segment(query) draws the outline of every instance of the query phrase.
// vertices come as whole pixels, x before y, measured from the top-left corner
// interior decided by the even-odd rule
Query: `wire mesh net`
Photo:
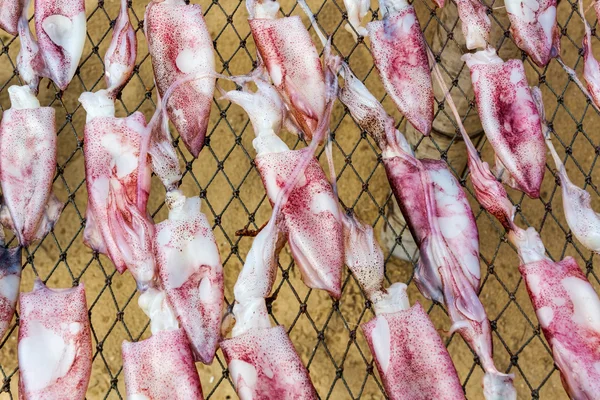
[[[62,94],[44,79],[39,99],[56,110],[59,149],[54,189],[66,206],[56,226],[43,240],[24,250],[22,290],[30,291],[35,275],[54,288],[85,283],[93,337],[93,370],[87,398],[125,398],[120,345],[123,340],[136,341],[149,336],[148,320],[137,306],[136,286],[130,274],[118,275],[108,259],[91,251],[82,242],[87,198],[82,151],[85,112],[76,100],[81,92],[103,89],[103,56],[110,40],[119,5],[117,0],[87,1],[88,36],[81,64],[70,87]],[[516,252],[507,242],[502,227],[477,204],[469,183],[464,148],[438,93],[434,127],[443,132],[426,139],[412,134],[383,90],[373,66],[367,39],[356,42],[344,28],[347,17],[341,0],[308,1],[322,29],[333,38],[334,51],[340,53],[406,132],[420,154],[447,160],[468,193],[480,232],[482,283],[479,295],[491,319],[495,361],[501,371],[514,373],[519,398],[566,398],[547,343],[543,338],[520,275]],[[324,294],[304,287],[287,248],[283,250],[274,291],[267,303],[273,322],[285,326],[322,399],[378,399],[386,396],[368,348],[357,326],[373,317],[373,311],[351,274],[344,272],[342,300],[336,301]],[[181,188],[188,196],[199,195],[214,231],[225,270],[227,305],[233,301],[232,288],[253,239],[234,235],[240,228],[258,229],[268,218],[271,210],[253,162],[254,152],[251,143],[254,136],[246,114],[241,109],[215,97],[206,144],[198,159],[193,159],[173,131],[184,174]],[[386,230],[393,239],[386,254],[386,280],[407,282],[411,302],[421,301],[438,329],[449,329],[450,322],[442,306],[424,299],[417,291],[411,276],[416,259],[406,263],[391,254],[413,256],[401,238],[407,229],[389,208],[393,201],[376,144],[358,128],[342,105],[336,104],[331,125],[340,201],[379,231]],[[541,86],[553,137],[572,180],[590,192],[597,210],[600,205],[599,194],[593,178],[599,176],[596,164],[600,153],[597,112],[556,61],[540,69],[514,48],[503,4],[484,0],[493,25],[492,39],[501,56],[515,54],[525,60],[529,83]],[[551,258],[575,257],[596,289],[599,283],[592,254],[572,238],[562,212],[560,191],[552,166],[548,165],[540,199],[532,200],[516,191],[508,191],[517,208],[517,223],[533,226],[540,232]],[[460,60],[462,33],[453,2],[440,11],[428,0],[415,0],[414,4],[427,40],[431,44],[466,122],[478,119],[465,65]],[[255,48],[249,30],[244,2],[235,0],[200,1],[214,44],[218,72],[234,75],[248,73],[255,65]],[[144,2],[130,2],[130,16],[137,33],[139,52],[134,76],[117,101],[117,115],[124,116],[138,110],[150,116],[156,106],[152,72],[143,31]],[[580,72],[583,25],[571,0],[562,0],[558,9],[563,61]],[[468,398],[482,398],[480,385],[483,374],[479,361],[459,335],[444,336]],[[16,399],[18,382],[17,348],[18,314],[7,334],[0,341],[0,399]],[[205,397],[216,399],[236,398],[221,351],[211,366],[198,365]],[[20,83],[15,64],[19,40],[0,33],[0,108],[9,108],[8,86]],[[154,176],[149,208],[156,222],[167,217],[162,186]],[[493,152],[476,127],[471,131],[485,160],[492,162]],[[301,15],[308,28],[308,21],[293,1],[281,1],[283,15]],[[293,147],[305,146],[298,138],[284,135],[284,139]],[[374,1],[366,20],[380,18]]]

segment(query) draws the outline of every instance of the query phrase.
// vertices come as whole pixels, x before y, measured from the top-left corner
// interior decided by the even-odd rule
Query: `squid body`
[[[545,170],[546,152],[544,140],[541,129],[539,113],[527,82],[523,62],[515,59],[504,62],[497,56],[494,49],[489,48],[473,54],[467,54],[462,57],[469,68],[479,114],[485,133],[496,154],[496,166],[497,172],[507,184],[533,198],[538,198]]]
[[[164,96],[169,88],[173,85],[171,94],[166,102],[167,112],[187,148],[193,156],[197,157],[204,144],[215,85],[214,70],[214,51],[212,41],[199,5],[188,5],[182,0],[153,0],[146,8],[144,28],[153,65],[155,80],[160,97]],[[193,79],[203,75],[203,79]]]
[[[220,337],[221,314],[223,305],[223,271],[218,250],[211,227],[205,215],[200,212],[200,199],[196,197],[186,199],[178,190],[167,193],[167,203],[170,209],[168,219],[156,225],[154,240],[154,251],[159,277],[167,299],[177,316],[182,327],[189,339],[195,359],[207,364],[212,362]]]
[[[84,400],[91,373],[92,361],[92,352],[90,326],[83,284],[69,289],[49,289],[40,280],[36,280],[33,291],[20,294],[20,318],[18,342],[18,356],[20,373],[19,384],[19,399],[25,400],[48,399],[63,399]]]
[[[34,241],[42,238],[51,230],[61,213],[63,205],[51,191],[56,168],[56,134],[54,109],[50,107],[41,107],[39,102],[29,87],[10,86],[9,91],[12,107],[4,112],[0,127],[0,173],[4,204],[0,212],[0,219],[3,225],[14,231],[21,246],[27,246]]]

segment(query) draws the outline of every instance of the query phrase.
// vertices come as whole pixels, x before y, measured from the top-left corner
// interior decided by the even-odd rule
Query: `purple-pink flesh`
[[[105,81],[110,97],[114,99],[132,76],[135,65],[137,54],[137,41],[135,32],[130,22],[128,10],[128,0],[121,0],[120,12],[115,24],[111,41],[104,58],[105,76]]]
[[[16,304],[19,292],[21,273],[21,247],[17,247],[9,249],[4,247],[0,247],[0,339],[2,339],[14,316]]]
[[[223,270],[216,242],[210,225],[205,215],[200,212],[200,199],[196,197],[186,199],[178,190],[167,193],[167,203],[169,207],[169,218],[156,225],[154,239],[154,251],[160,282],[166,293],[167,299],[171,305],[190,341],[195,359],[209,365],[213,360],[220,336],[221,315],[223,304]]]
[[[12,35],[16,36],[18,32],[18,21],[21,15],[24,5],[22,0],[0,0],[0,28]]]
[[[327,85],[320,59],[314,44],[306,28],[298,15],[279,19],[253,18],[249,20],[250,28],[260,56],[268,71],[272,82],[276,86],[285,102],[288,106],[296,122],[308,139],[312,138],[324,118],[328,120],[327,111]]]
[[[203,17],[202,11],[199,5],[188,5],[182,0],[165,1],[153,0],[146,8],[144,27],[153,66],[155,80],[160,97],[164,97],[169,118],[179,133],[185,145],[193,156],[197,157],[204,144],[215,84],[215,78],[208,75],[214,72],[214,51],[211,37]],[[177,86],[167,100],[165,93],[174,83],[188,76],[198,76],[207,75],[201,79],[194,79]]]
[[[384,267],[384,258],[381,248],[375,239],[372,227],[362,223],[353,216],[344,216],[345,254],[346,264],[352,272],[368,299],[372,302],[376,317],[361,326],[374,358],[388,396],[392,399],[414,400],[431,398],[450,399],[465,398],[456,370],[444,345],[431,321],[418,303],[410,308],[405,284],[396,283],[387,289],[383,289]]]
[[[26,400],[49,399],[64,399],[81,400],[85,399],[92,368],[92,349],[90,327],[85,292],[83,284],[67,289],[49,289],[38,278],[34,284],[33,291],[19,295],[20,317],[18,341],[19,379],[19,399]]]
[[[122,345],[123,369],[127,398],[134,399],[169,400],[202,400],[203,396],[200,381],[188,340],[183,329],[167,330],[154,333],[150,338],[136,342],[124,341]]]
[[[220,345],[225,356],[233,383],[241,399],[258,399],[265,400],[298,399],[309,400],[318,398],[307,371],[298,355],[283,326],[255,329],[242,335],[222,341]]]
[[[456,3],[458,14],[461,21],[461,26],[462,32],[465,38],[467,49],[483,49],[487,47],[491,28],[491,22],[487,14],[487,7],[478,0],[457,0]]]
[[[521,261],[520,271],[526,283],[528,292],[545,337],[551,348],[556,366],[560,370],[562,383],[570,397],[574,399],[595,399],[600,391],[600,326],[600,299],[574,259],[570,256],[559,262],[554,262],[545,256],[545,249],[537,232],[531,227],[525,231],[518,228],[510,232],[509,239],[517,248]]]
[[[556,12],[557,0],[506,0],[505,3],[507,13],[511,24],[510,29],[515,44],[522,50],[527,53],[534,62],[540,67],[544,67],[553,58],[558,56],[560,52],[560,35],[556,20]]]
[[[389,11],[382,21],[374,21],[366,25],[371,41],[371,46],[374,62],[386,91],[409,122],[420,132],[425,135],[430,134],[433,118],[433,102],[434,98],[430,73],[426,50],[427,45],[424,38],[413,6],[401,1],[402,5]]]
[[[114,106],[109,99],[107,107],[112,107],[112,115],[94,115],[103,110],[94,103],[94,95],[108,100],[105,90],[94,94],[86,93],[80,99],[89,115],[85,126],[84,147],[88,201],[86,226],[84,233],[84,242],[93,249],[109,256],[120,273],[129,269],[141,290],[151,286],[155,276],[155,266],[152,254],[152,240],[154,232],[154,225],[146,210],[146,205],[150,188],[150,166],[148,160],[140,160],[140,149],[148,134],[145,118],[139,111],[126,118],[114,118]]]
[[[54,108],[41,106],[28,86],[11,86],[9,90],[12,106],[4,112],[0,127],[0,173],[4,204],[1,214],[2,224],[14,231],[21,246],[27,246],[34,241],[41,238],[52,229],[62,210],[62,205],[52,193],[52,185],[56,168],[56,133]]]
[[[44,61],[44,69],[43,76],[50,78],[57,85],[60,90],[65,90],[74,76],[79,64],[86,38],[86,27],[85,0],[65,0],[61,1],[41,0],[35,0],[35,24],[40,53]]]
[[[494,49],[489,48],[474,54],[467,54],[462,57],[469,67],[479,115],[486,135],[496,154],[496,168],[503,181],[512,187],[522,191],[532,198],[539,198],[541,183],[545,173],[546,150],[541,128],[539,115],[529,87],[526,78],[523,62],[515,59],[504,62],[497,56]]]
[[[516,394],[512,385],[512,376],[498,372],[492,360],[492,345],[489,321],[477,294],[479,283],[478,233],[474,218],[465,194],[457,180],[442,161],[415,159],[400,133],[396,131],[390,117],[380,108],[363,84],[351,75],[350,70],[344,69],[345,84],[340,96],[360,126],[372,135],[382,148],[383,159],[390,184],[411,231],[419,247],[421,256],[414,276],[422,293],[427,297],[444,303],[453,322],[452,331],[458,331],[479,356],[486,374],[484,378],[484,394],[487,399],[502,398],[515,398]]]

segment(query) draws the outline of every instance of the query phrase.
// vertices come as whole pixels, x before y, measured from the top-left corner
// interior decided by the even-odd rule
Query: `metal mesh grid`
[[[22,290],[30,290],[35,275],[54,287],[85,283],[92,327],[94,359],[88,398],[125,398],[120,348],[122,340],[138,340],[149,336],[148,321],[137,306],[136,288],[130,274],[118,275],[107,258],[94,253],[82,244],[87,195],[85,190],[82,147],[85,114],[76,99],[81,92],[102,89],[102,61],[118,11],[118,0],[87,1],[88,38],[79,70],[68,90],[60,94],[53,85],[43,86],[39,97],[42,104],[56,108],[59,148],[54,189],[67,206],[54,230],[40,242],[24,250]],[[281,254],[280,272],[268,305],[274,323],[285,325],[322,398],[341,399],[349,398],[378,399],[385,396],[369,351],[357,325],[370,319],[374,314],[351,274],[344,272],[342,299],[336,302],[323,293],[306,289],[286,248]],[[439,158],[447,159],[469,194],[480,231],[482,278],[480,296],[492,323],[495,362],[500,370],[514,373],[519,398],[566,398],[548,347],[542,336],[518,270],[516,251],[507,243],[502,227],[475,202],[463,162],[454,154],[464,152],[457,133],[447,140],[420,138],[413,144],[435,148]],[[188,195],[199,195],[214,231],[225,269],[227,305],[233,300],[232,288],[252,239],[235,237],[235,231],[244,227],[256,228],[269,218],[270,209],[253,163],[252,130],[246,115],[237,107],[215,98],[205,148],[197,161],[192,158],[178,139],[174,139],[185,172],[181,189]],[[529,81],[542,87],[550,125],[572,181],[591,192],[595,208],[600,208],[599,192],[593,180],[600,148],[598,114],[556,61],[542,69],[525,60]],[[407,228],[391,224],[385,209],[392,199],[375,143],[359,130],[341,104],[336,105],[331,125],[341,202],[379,230],[384,226],[400,235]],[[563,216],[559,185],[549,164],[540,199],[534,201],[515,191],[508,192],[518,209],[517,222],[537,228],[553,260],[573,255],[597,289],[599,282],[592,254],[572,238]],[[253,66],[255,50],[246,20],[247,14],[242,0],[202,0],[201,4],[214,42],[218,73],[246,74]],[[390,99],[386,97],[373,68],[367,40],[355,43],[343,27],[347,20],[341,0],[308,1],[325,33],[332,35],[334,47],[398,121],[402,121]],[[455,11],[449,19],[428,0],[415,0],[414,4],[429,43],[436,34],[442,46],[436,50],[455,99],[466,96],[470,103],[465,118],[476,116],[472,99],[457,77],[467,67],[449,68],[445,54],[458,45],[460,26]],[[117,102],[117,115],[124,116],[140,109],[148,118],[156,106],[151,67],[143,32],[143,15],[146,2],[130,2],[130,16],[138,35],[139,54],[134,76]],[[583,27],[572,0],[562,0],[557,13],[562,35],[562,54],[564,62],[581,72],[581,42]],[[480,384],[483,374],[477,358],[458,334],[445,338],[468,398],[482,398]],[[16,358],[18,315],[6,336],[0,339],[0,400],[17,398],[18,367]],[[412,281],[412,264],[386,256],[386,277],[388,282],[407,281],[411,302],[422,301],[438,329],[451,326],[442,306],[423,299]],[[205,397],[216,399],[236,398],[221,351],[211,366],[198,365]],[[0,109],[9,108],[7,87],[20,83],[15,66],[19,40],[0,33]],[[494,13],[501,5],[485,0],[498,38],[495,44],[500,52],[512,46],[507,21]],[[163,187],[155,176],[149,207],[157,223],[166,217]],[[303,15],[293,1],[281,1],[283,15]],[[493,158],[490,147],[481,135],[478,146],[487,162]],[[436,119],[450,118],[441,101],[436,108]],[[284,137],[291,146],[304,146],[295,137]],[[374,1],[368,19],[379,19]],[[405,251],[400,238],[395,245],[399,251]]]

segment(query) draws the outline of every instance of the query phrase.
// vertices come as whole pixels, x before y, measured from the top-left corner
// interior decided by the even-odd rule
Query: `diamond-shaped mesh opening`
[[[111,39],[111,23],[118,15],[118,0],[87,2],[88,36],[79,71],[67,91],[61,94],[44,79],[39,97],[42,104],[56,108],[59,146],[54,190],[67,206],[52,233],[24,251],[22,290],[30,290],[36,275],[54,287],[66,287],[85,282],[92,326],[94,358],[88,398],[125,398],[120,347],[122,340],[138,340],[149,336],[148,321],[137,306],[135,283],[129,274],[118,275],[108,258],[95,254],[82,243],[87,197],[84,174],[82,145],[85,114],[77,100],[79,93],[103,88],[102,58]],[[436,107],[435,127],[447,133],[426,138],[411,132],[382,87],[372,63],[368,39],[356,43],[345,29],[346,16],[342,0],[313,0],[308,2],[322,29],[333,38],[334,51],[341,54],[399,124],[421,156],[444,159],[465,185],[480,229],[482,281],[480,296],[492,323],[495,360],[499,369],[514,374],[519,398],[567,399],[517,268],[518,260],[499,223],[476,203],[465,166],[465,149],[446,110]],[[324,293],[306,289],[287,249],[282,250],[279,275],[268,303],[273,322],[285,325],[322,399],[383,399],[384,391],[359,325],[374,316],[355,279],[345,270],[341,301],[334,301]],[[185,172],[181,189],[189,196],[199,195],[215,233],[225,270],[227,304],[233,301],[232,289],[253,239],[234,235],[241,227],[258,228],[270,217],[270,209],[258,174],[253,165],[252,130],[246,114],[238,107],[214,97],[207,146],[195,161],[175,135],[175,143]],[[386,280],[407,282],[411,302],[421,301],[439,330],[448,329],[451,323],[443,307],[426,300],[416,288],[412,278],[414,263],[401,261],[390,253],[412,256],[400,238],[408,232],[387,210],[393,201],[375,143],[357,125],[338,102],[332,117],[333,148],[341,202],[381,232],[382,227],[397,236],[386,255]],[[599,192],[593,178],[598,175],[597,161],[600,153],[599,114],[555,59],[545,68],[539,68],[514,47],[504,6],[495,0],[485,0],[492,22],[492,43],[503,57],[523,57],[530,84],[540,84],[558,152],[563,156],[572,181],[590,191],[596,210],[600,208]],[[413,1],[428,42],[439,57],[443,74],[468,126],[478,120],[466,66],[460,60],[463,40],[455,5],[450,1],[443,10],[436,8],[430,0]],[[551,257],[556,260],[568,255],[575,257],[597,289],[600,283],[592,254],[572,238],[562,212],[561,194],[550,163],[539,200],[532,200],[517,191],[508,191],[518,209],[517,222],[537,228]],[[248,26],[244,2],[236,0],[202,0],[201,5],[214,42],[218,73],[243,75],[252,69],[256,51]],[[135,74],[117,102],[117,114],[123,116],[140,110],[149,118],[155,107],[154,79],[143,32],[144,2],[130,2],[130,14],[140,44]],[[558,8],[558,21],[562,34],[562,61],[582,73],[581,42],[584,28],[572,0],[562,0]],[[482,369],[472,351],[458,334],[444,337],[468,398],[481,398]],[[0,338],[0,399],[17,398],[18,368],[16,357],[18,316],[4,338]],[[206,397],[216,399],[236,398],[221,351],[211,366],[197,365]],[[0,32],[0,110],[10,107],[6,88],[20,83],[15,64],[20,41]],[[164,189],[155,176],[149,207],[157,222],[165,218]],[[484,160],[491,162],[494,154],[479,129],[470,129]],[[281,10],[283,15],[301,15],[308,28],[308,20],[293,1],[283,0]],[[380,18],[375,0],[366,20]],[[284,139],[293,147],[304,146],[294,137],[284,134]],[[596,35],[593,46],[600,49]],[[309,28],[317,44],[315,31]]]

